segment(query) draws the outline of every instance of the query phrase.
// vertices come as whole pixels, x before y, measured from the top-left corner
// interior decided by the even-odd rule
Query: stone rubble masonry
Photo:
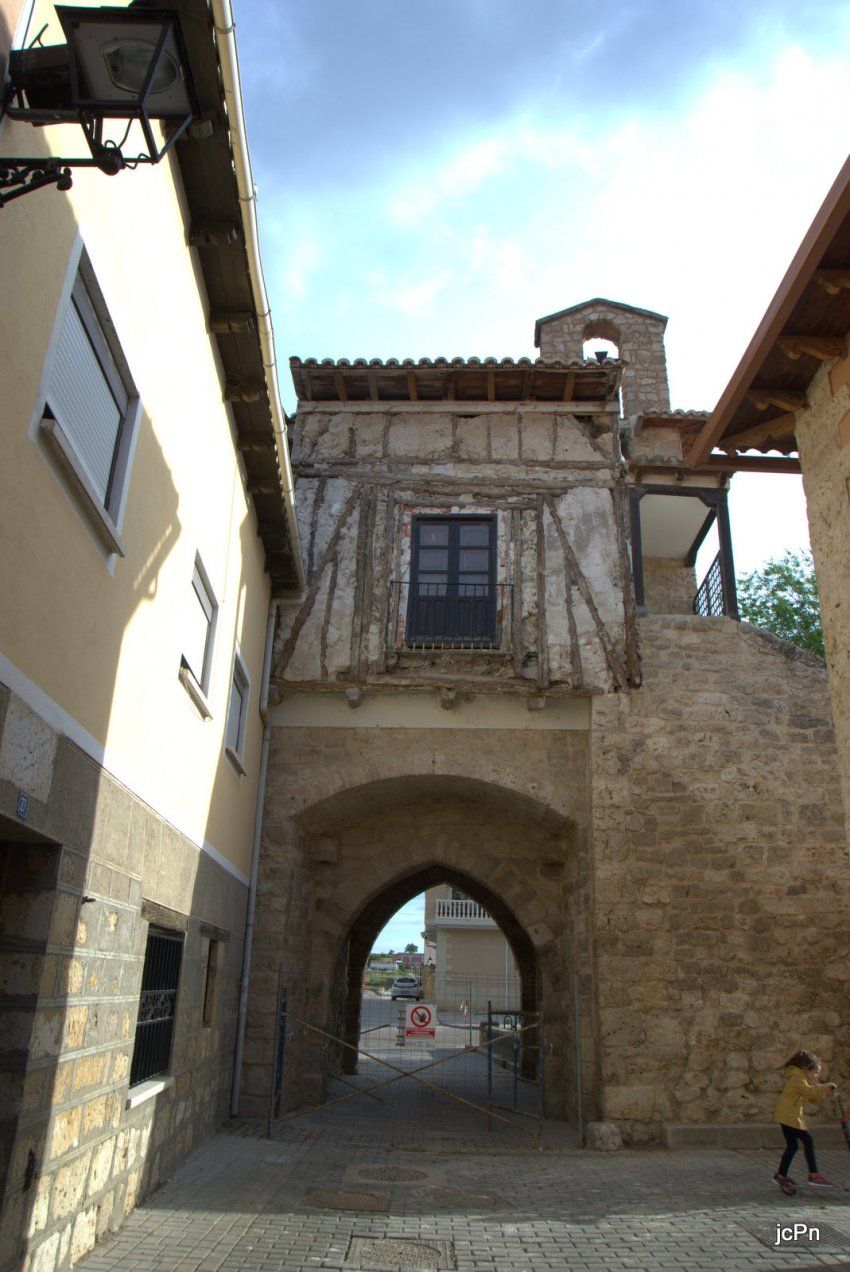
[[[797,413],[796,428],[806,499],[812,551],[819,587],[820,603],[845,812],[850,849],[850,553],[847,548],[850,541],[850,356],[822,367],[809,389],[809,409]]]
[[[71,1265],[107,1233],[117,1231],[138,1200],[157,1186],[183,1157],[227,1115],[246,894],[244,886],[165,822],[107,772],[0,686],[0,1011],[3,1027],[0,1062],[0,1147],[7,1166],[0,1231],[0,1268],[47,1272]],[[172,1086],[129,1111],[126,1105],[148,921],[150,902],[162,927],[172,914],[185,939],[170,1072]],[[201,1023],[210,935],[221,937],[213,1023]],[[25,828],[15,817],[18,789],[31,794]],[[30,1151],[36,1168],[30,1189],[23,1188]]]
[[[594,699],[591,799],[602,1117],[615,1122],[630,1141],[656,1140],[664,1124],[769,1122],[787,1054],[803,1045],[824,1057],[830,1076],[843,1086],[848,1076],[848,1024],[845,1011],[850,971],[845,955],[850,893],[826,679],[822,661],[753,628],[730,620],[683,617],[642,618],[639,624],[644,676],[640,692]]]
[[[668,410],[670,405],[664,338],[666,318],[638,309],[602,300],[595,300],[540,323],[540,356],[545,360],[575,361],[583,359],[583,342],[596,337],[611,340],[618,348],[621,359],[627,363],[622,382],[623,413],[627,417],[654,410]]]
[[[298,1011],[334,1035],[342,1029],[341,995],[348,939],[359,950],[361,916],[385,893],[430,865],[462,872],[503,905],[532,940],[545,1028],[547,1108],[553,1115],[574,1116],[576,1081],[571,1013],[573,977],[579,978],[582,1094],[585,1117],[615,1123],[626,1143],[658,1143],[680,1125],[724,1127],[769,1122],[786,1055],[802,1044],[823,1055],[832,1078],[846,1081],[849,1036],[843,1010],[850,974],[844,956],[850,897],[825,670],[820,660],[745,624],[685,614],[640,618],[643,687],[593,698],[591,730],[540,731],[368,728],[343,728],[272,728],[245,1086],[245,1112],[260,1113],[268,1086],[276,979],[283,935],[285,968],[310,967],[309,986],[292,976]],[[287,1058],[287,1100],[320,1101],[334,1052],[302,1032]]]

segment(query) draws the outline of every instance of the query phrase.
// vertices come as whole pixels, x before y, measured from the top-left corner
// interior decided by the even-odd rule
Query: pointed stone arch
[[[292,785],[268,802],[261,861],[245,1080],[245,1113],[262,1109],[274,1036],[274,987],[280,961],[288,971],[290,1011],[330,1034],[353,1042],[359,1030],[361,973],[373,940],[386,921],[407,900],[434,882],[453,883],[486,907],[508,938],[520,969],[524,1007],[541,1011],[546,1039],[546,1106],[554,1115],[571,1116],[576,1082],[570,1005],[575,974],[581,972],[585,1071],[594,1072],[595,1007],[590,938],[591,879],[580,751],[574,776],[541,763],[522,771],[506,752],[484,757],[471,746],[465,758],[472,772],[440,772],[436,751],[418,754],[385,745],[372,733],[368,749],[350,752],[351,764],[322,766],[308,792]],[[287,1044],[285,1084],[287,1106],[321,1101],[331,1072],[350,1067],[341,1049],[304,1030]],[[585,1085],[585,1109],[594,1102]]]

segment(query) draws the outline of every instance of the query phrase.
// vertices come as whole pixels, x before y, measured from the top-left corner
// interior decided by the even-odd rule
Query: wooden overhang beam
[[[822,269],[821,264],[850,216],[850,157],[843,166],[813,221],[716,407],[697,439],[688,459],[692,468],[703,464],[729,429],[740,406],[752,388],[769,354],[784,334],[795,308],[810,287],[821,286],[834,294],[850,286],[850,268]]]
[[[409,400],[415,402],[419,400],[417,381],[416,374],[413,369],[409,369],[406,374],[406,378]]]
[[[349,397],[348,390],[343,372],[336,368],[333,372],[333,378],[335,387],[340,401],[344,403],[348,403]]]
[[[575,388],[575,371],[568,371],[565,376],[562,401],[571,401]]]

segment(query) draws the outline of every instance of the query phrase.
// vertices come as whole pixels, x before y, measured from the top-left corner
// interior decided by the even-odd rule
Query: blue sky
[[[534,319],[599,294],[668,314],[667,344],[673,406],[710,409],[723,388],[846,153],[850,112],[850,7],[834,0],[611,0],[603,5],[560,0],[434,0],[417,6],[381,1],[234,0],[250,148],[258,190],[263,253],[282,367],[281,384],[288,410],[295,406],[285,360],[291,355],[344,357],[532,355]],[[732,517],[739,571],[808,540],[798,479],[747,477],[733,484]]]

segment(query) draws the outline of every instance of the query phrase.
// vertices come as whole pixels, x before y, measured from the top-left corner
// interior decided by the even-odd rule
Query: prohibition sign
[[[419,1004],[407,1008],[407,1016],[405,1032],[406,1037],[411,1038],[436,1037],[435,1009],[431,1004]]]

